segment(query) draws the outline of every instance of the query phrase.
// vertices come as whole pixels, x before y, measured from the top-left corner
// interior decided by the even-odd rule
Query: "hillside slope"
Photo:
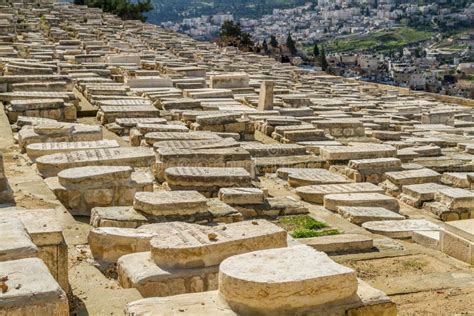
[[[212,15],[220,13],[229,13],[234,15],[234,18],[246,17],[251,18],[257,18],[270,13],[276,8],[281,9],[286,8],[290,8],[314,1],[302,0],[214,0],[152,0],[155,8],[152,12],[147,14],[148,18],[148,22],[155,23],[155,24],[167,21],[178,21],[184,18],[193,17],[198,17],[202,15]]]

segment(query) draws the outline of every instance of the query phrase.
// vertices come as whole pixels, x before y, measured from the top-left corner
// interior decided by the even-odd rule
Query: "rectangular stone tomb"
[[[306,186],[312,185],[333,184],[338,184],[347,183],[350,181],[343,176],[333,173],[325,169],[307,168],[281,168],[277,170],[277,175],[281,178],[288,179],[288,183],[293,187]]]
[[[238,147],[203,149],[188,149],[163,147],[156,150],[156,154],[157,160],[154,172],[157,180],[163,183],[165,176],[165,169],[172,167],[178,167],[183,165],[191,167],[198,167],[202,166],[209,167],[243,167],[252,177],[254,174],[254,164],[249,153],[245,149]]]
[[[18,133],[18,143],[22,152],[26,152],[26,146],[30,144],[37,143],[62,142],[74,142],[97,141],[104,139],[101,126],[81,124],[63,123],[54,122],[56,123],[39,124],[24,126]]]
[[[0,237],[0,261],[7,261],[27,258],[36,257],[38,252],[38,249],[32,240],[22,222],[16,218],[0,218],[0,230],[2,233]]]
[[[35,99],[31,100],[27,99],[20,99],[18,100],[12,100],[6,108],[5,107],[10,124],[16,122],[19,116],[27,116],[44,118],[57,120],[60,121],[74,121],[76,118],[76,109],[74,105],[69,103],[65,104],[63,99]]]
[[[135,209],[147,215],[155,217],[179,216],[188,215],[193,215],[197,213],[208,212],[207,199],[203,195],[196,191],[161,191],[159,192],[140,192],[136,193],[133,204]]]
[[[355,224],[360,225],[366,222],[371,221],[394,220],[401,220],[406,218],[404,216],[394,212],[382,207],[365,207],[345,206],[341,206],[337,208],[337,212],[343,217],[347,219],[351,222]]]
[[[215,291],[174,296],[167,298],[149,298],[127,304],[126,315],[147,314],[157,310],[163,313],[170,313],[179,309],[194,315],[208,314],[217,315],[350,315],[375,314],[396,315],[396,307],[385,294],[369,286],[356,278],[355,272],[334,262],[325,254],[306,246],[262,250],[231,257],[222,262],[219,273],[219,290]]]
[[[338,207],[344,206],[365,207],[382,207],[394,212],[399,212],[399,206],[398,201],[394,198],[383,194],[377,193],[346,193],[344,194],[330,194],[324,196],[324,207],[332,211],[337,211]]]
[[[424,219],[406,219],[402,220],[394,220],[372,221],[366,222],[362,224],[362,227],[373,233],[383,235],[391,238],[406,239],[411,239],[413,232],[418,231],[439,231],[441,228],[437,225],[431,222]]]
[[[329,146],[320,148],[320,157],[331,162],[342,161],[346,161],[358,159],[366,159],[383,158],[394,157],[397,153],[396,148],[392,146],[383,144],[363,143],[349,143],[349,146]]]
[[[286,231],[275,225],[265,220],[258,220],[229,224],[222,226],[213,227],[182,223],[168,223],[173,231],[160,232],[150,240],[150,252],[138,253],[123,256],[117,261],[118,266],[119,282],[124,288],[136,287],[144,297],[157,296],[164,296],[212,290],[217,288],[217,275],[220,263],[225,259],[231,256],[257,250],[282,247],[287,247]]]
[[[174,167],[166,169],[165,174],[166,186],[172,190],[196,190],[208,196],[216,196],[219,189],[223,187],[251,187],[251,176],[244,168],[223,168],[201,167]]]
[[[222,140],[222,138],[215,133],[209,132],[198,131],[199,132],[154,132],[145,134],[144,138],[146,143],[151,146],[153,146],[155,142],[170,141],[176,141],[189,140],[187,141],[196,140]]]
[[[369,182],[377,184],[383,181],[384,175],[386,172],[395,171],[400,171],[402,168],[402,164],[399,158],[376,158],[373,159],[350,160],[348,166],[341,170],[342,174],[356,182]]]
[[[397,197],[400,201],[406,204],[417,208],[421,208],[425,202],[430,202],[435,200],[435,194],[441,190],[450,188],[447,186],[436,183],[423,183],[421,184],[404,185],[402,189],[402,193]]]
[[[0,262],[0,274],[2,278],[0,282],[2,290],[0,293],[0,314],[5,315],[69,315],[69,310],[68,299],[65,293],[51,275],[47,267],[41,259],[35,258],[28,258],[3,262]]]
[[[427,202],[423,204],[423,208],[430,211],[439,217],[441,220],[446,221],[460,220],[465,219],[474,218],[474,193],[468,190],[456,188],[444,188],[435,193],[434,202]]]
[[[306,150],[304,146],[293,144],[262,144],[250,143],[246,144],[244,143],[241,147],[249,152],[252,157],[268,157],[283,156],[304,155],[306,154]]]
[[[87,150],[75,151],[67,153],[62,153],[47,155],[40,157],[36,160],[36,165],[39,172],[43,177],[55,177],[60,171],[71,168],[89,166],[122,166],[124,165],[134,167],[151,167],[156,158],[151,148],[112,148],[110,149],[105,149]]]
[[[440,243],[441,251],[453,257],[472,265],[474,265],[474,219],[463,220],[453,221],[446,223],[443,230],[441,230],[440,237]]]
[[[371,183],[365,182],[360,183],[351,183],[335,184],[323,185],[301,186],[295,190],[298,195],[305,201],[314,203],[319,204],[323,204],[323,200],[325,195],[331,194],[344,193],[383,193],[383,189]]]
[[[1,232],[2,249],[0,257],[0,261],[17,259],[31,257],[38,257],[46,264],[50,272],[63,289],[69,291],[68,270],[68,250],[62,233],[62,229],[56,220],[57,212],[53,209],[30,209],[26,210],[13,208],[4,208],[0,213],[0,222],[2,226]]]
[[[398,196],[401,192],[403,186],[408,185],[414,184],[433,183],[439,183],[441,175],[437,172],[430,169],[425,168],[419,169],[400,171],[390,172],[385,173],[386,180],[380,184],[389,195]]]
[[[153,180],[150,174],[138,171],[134,172],[132,168],[128,166],[89,166],[66,169],[58,173],[57,177],[46,178],[46,182],[49,187],[63,204],[74,215],[90,216],[91,209],[98,206],[124,206],[132,204],[136,192],[153,190]]]
[[[102,106],[98,112],[97,117],[101,124],[105,124],[113,122],[119,118],[140,118],[155,117],[159,117],[160,111],[151,105],[146,106]]]
[[[46,155],[58,153],[65,153],[73,151],[82,150],[96,149],[115,148],[120,147],[116,140],[100,140],[98,141],[69,142],[64,142],[38,143],[30,144],[26,146],[26,151],[29,158],[34,161],[39,157]]]

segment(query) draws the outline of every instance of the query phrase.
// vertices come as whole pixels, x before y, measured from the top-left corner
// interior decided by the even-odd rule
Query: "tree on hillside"
[[[219,34],[218,44],[221,46],[233,46],[237,47],[241,49],[252,50],[254,45],[253,41],[250,34],[242,31],[239,23],[235,23],[232,21],[225,21],[222,25]]]
[[[320,56],[320,65],[323,71],[325,71],[328,69],[328,65],[329,66],[326,58],[324,46],[322,46]]]
[[[292,38],[290,32],[287,37],[286,44],[287,47],[291,54],[291,55],[295,55],[297,53],[297,49],[295,43],[295,42]]]
[[[268,45],[266,39],[264,39],[262,44],[262,48],[265,54],[269,53],[268,52]]]
[[[270,40],[270,44],[273,48],[277,48],[279,45],[279,44],[275,36],[273,35],[271,35]]]
[[[320,54],[319,49],[317,43],[315,43],[313,49],[313,53],[314,57],[318,57]]]
[[[146,17],[142,14],[153,10],[153,5],[151,0],[139,0],[136,2],[132,2],[129,0],[74,0],[74,4],[81,5],[86,5],[89,7],[101,8],[105,12],[111,13],[116,15],[125,20],[137,20],[146,21]]]

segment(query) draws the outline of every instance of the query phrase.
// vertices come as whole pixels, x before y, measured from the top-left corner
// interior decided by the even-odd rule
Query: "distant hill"
[[[308,2],[317,2],[313,0],[152,0],[155,9],[147,14],[148,22],[157,24],[168,21],[179,21],[184,18],[197,17],[204,15],[212,15],[220,13],[228,13],[233,14],[234,18],[248,17],[249,18],[258,18],[263,15],[271,13],[276,8],[281,9],[290,8],[304,4]]]

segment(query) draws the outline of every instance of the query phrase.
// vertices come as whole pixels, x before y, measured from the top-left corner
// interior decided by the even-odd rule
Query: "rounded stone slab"
[[[338,206],[355,206],[362,207],[360,206],[375,207],[382,207],[395,212],[399,213],[399,206],[398,201],[394,198],[383,194],[377,193],[348,193],[346,194],[329,194],[324,197],[324,207],[332,211],[337,211]]]
[[[302,186],[295,189],[296,193],[305,201],[319,204],[323,204],[323,200],[324,196],[329,194],[352,193],[384,193],[383,189],[376,185],[368,182],[363,182],[359,183],[354,183],[336,184],[322,185]]]
[[[61,124],[62,123],[53,123],[49,124],[34,126],[33,128],[34,132],[38,134],[39,135],[56,135],[60,134],[63,135],[67,135],[72,132],[73,128],[73,126]]]
[[[220,266],[219,277],[219,292],[236,313],[249,315],[263,313],[284,313],[300,311],[351,297],[356,293],[358,285],[355,271],[340,265],[331,260],[325,253],[317,251],[307,246],[297,246],[286,248],[272,249],[253,252],[231,257],[223,261]]]
[[[362,227],[373,233],[384,235],[393,238],[397,238],[404,239],[411,238],[413,231],[439,231],[440,227],[433,223],[423,219],[407,219],[405,220],[398,220],[378,221],[374,221],[363,223]]]
[[[207,211],[207,199],[203,195],[196,191],[163,191],[159,192],[136,192],[134,200],[134,209],[150,215],[160,216],[173,215],[188,215]]]
[[[82,186],[97,185],[101,183],[108,183],[117,181],[130,179],[133,171],[132,167],[126,166],[90,166],[86,167],[80,167],[67,169],[58,173],[59,183],[65,187],[76,186]]]
[[[272,248],[287,247],[287,235],[285,230],[265,220],[259,220],[257,221],[248,221],[229,224],[223,227],[210,227],[193,224],[182,223],[178,226],[173,223],[169,223],[169,225],[176,228],[174,233],[160,234],[150,241],[151,249],[151,254],[156,264],[163,268],[179,269],[198,268],[213,266],[220,264],[223,260],[231,256],[253,251]]]

